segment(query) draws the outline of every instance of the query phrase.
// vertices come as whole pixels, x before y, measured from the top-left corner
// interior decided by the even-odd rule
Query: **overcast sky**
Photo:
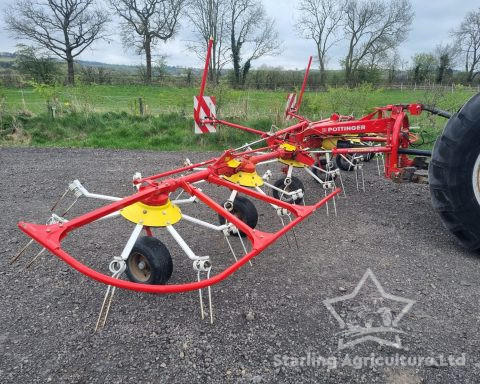
[[[414,53],[432,51],[438,43],[448,43],[450,31],[459,24],[467,12],[480,6],[480,2],[469,0],[411,0],[415,14],[412,29],[406,42],[401,45],[399,51],[403,60],[409,60]],[[298,1],[292,0],[263,0],[268,14],[275,19],[282,43],[283,52],[280,56],[262,58],[253,63],[255,68],[261,65],[280,66],[291,69],[304,68],[309,55],[315,54],[314,43],[298,37],[293,27],[296,16],[295,8]],[[112,31],[111,42],[96,42],[80,56],[81,59],[97,61],[115,64],[138,64],[142,63],[142,58],[131,51],[125,50],[114,32],[115,24],[110,27]],[[166,44],[161,44],[156,48],[157,53],[166,54],[168,64],[186,67],[200,67],[201,63],[193,54],[186,51],[185,46],[187,40],[191,39],[192,29],[185,20],[177,37]],[[14,52],[17,41],[6,32],[2,13],[0,20],[0,51]],[[344,46],[340,42],[330,52],[328,68],[333,69],[340,67],[339,61],[344,55]],[[2,11],[16,0],[0,0]]]

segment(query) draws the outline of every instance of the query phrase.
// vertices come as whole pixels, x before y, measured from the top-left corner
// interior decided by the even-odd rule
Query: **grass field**
[[[6,88],[0,89],[0,145],[64,146],[71,147],[97,147],[174,150],[181,149],[201,150],[225,148],[252,140],[252,136],[229,128],[221,129],[218,135],[193,135],[193,123],[192,118],[193,98],[198,89],[142,86],[79,86],[72,88],[65,87],[16,89]],[[328,116],[333,112],[358,116],[369,112],[373,107],[389,104],[419,102],[435,105],[454,112],[472,95],[472,91],[457,88],[454,92],[408,91],[375,89],[365,86],[352,90],[343,88],[331,89],[327,92],[306,92],[301,110],[308,118],[317,119]],[[232,90],[220,87],[205,93],[218,97],[218,116],[268,131],[272,124],[285,126],[282,116],[285,100],[285,91]],[[425,115],[411,119],[411,125],[420,126],[428,146],[439,133],[444,123],[442,119]],[[55,109],[55,120],[47,112],[47,99],[54,100]],[[141,96],[145,105],[145,116],[139,115],[139,100]]]

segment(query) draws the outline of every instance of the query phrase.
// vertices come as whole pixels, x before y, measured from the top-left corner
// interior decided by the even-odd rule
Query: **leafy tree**
[[[19,44],[17,47],[15,65],[19,72],[30,77],[37,83],[50,84],[54,84],[61,73],[58,62],[48,56],[41,54],[41,52],[33,47]]]
[[[438,63],[437,58],[433,54],[429,53],[418,53],[413,56],[412,60],[413,64],[412,73],[413,81],[416,83],[422,83],[428,80],[433,80]]]

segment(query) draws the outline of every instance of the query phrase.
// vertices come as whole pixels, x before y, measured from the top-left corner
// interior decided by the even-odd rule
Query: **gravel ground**
[[[214,325],[200,319],[197,292],[164,296],[117,291],[106,327],[101,333],[92,334],[106,287],[82,276],[51,255],[46,254],[26,271],[23,267],[38,247],[11,267],[9,260],[28,239],[15,226],[19,220],[42,222],[48,217],[49,207],[63,191],[68,182],[77,177],[91,192],[125,195],[131,192],[130,179],[135,171],[150,174],[177,166],[188,156],[197,161],[213,155],[102,150],[39,149],[1,148],[0,202],[2,210],[0,232],[3,246],[0,250],[0,325],[0,383],[83,383],[270,382],[461,383],[479,382],[479,257],[463,250],[446,231],[430,207],[428,189],[426,185],[398,185],[377,177],[374,161],[365,165],[366,193],[355,191],[354,173],[344,174],[348,198],[338,200],[338,217],[327,216],[323,208],[296,228],[297,248],[293,236],[282,239],[227,280],[213,287]],[[387,293],[416,301],[399,322],[401,348],[367,341],[339,350],[340,324],[322,301],[352,293],[367,269],[372,271]],[[109,223],[90,225],[68,237],[65,247],[85,262],[105,272],[112,256],[120,251],[132,226],[118,219]],[[212,255],[215,270],[219,271],[233,261],[220,235],[200,231],[180,222],[178,229],[197,253]],[[368,364],[360,368],[359,357],[433,357],[437,360],[414,367],[395,363],[390,367]],[[195,278],[190,264],[166,238],[174,260],[173,284]],[[278,228],[278,220],[268,207],[261,206],[259,229]],[[312,180],[302,175],[310,204],[323,192]],[[214,221],[216,217],[202,206],[185,207],[185,212]],[[341,316],[359,313],[353,302],[338,309]],[[84,200],[75,207],[76,215],[94,207],[93,202]],[[205,189],[217,199],[225,198],[228,193],[218,188]],[[368,278],[363,298],[370,297],[375,287]],[[457,358],[456,365],[441,364],[451,355]],[[392,334],[381,334],[383,339],[392,341]],[[320,356],[328,359],[329,364],[321,364]],[[388,304],[396,314],[395,303]]]

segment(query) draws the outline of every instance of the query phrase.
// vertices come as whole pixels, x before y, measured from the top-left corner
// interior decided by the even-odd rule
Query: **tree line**
[[[227,79],[234,88],[280,80],[270,69],[251,71],[253,62],[263,56],[281,54],[281,43],[274,19],[268,16],[262,0],[109,0],[105,3],[93,0],[21,0],[13,3],[4,13],[6,25],[14,38],[31,41],[33,46],[22,46],[19,53],[22,70],[32,73],[41,81],[48,82],[43,73],[55,73],[54,63],[48,55],[37,54],[37,48],[66,62],[66,84],[75,85],[75,59],[97,40],[109,40],[108,26],[112,23],[112,14],[117,16],[118,30],[124,46],[145,57],[142,76],[149,84],[161,67],[155,65],[154,53],[160,42],[165,42],[175,37],[182,24],[188,24],[193,30],[193,39],[186,44],[188,49],[204,60],[209,39],[214,38],[213,50],[210,60],[209,80],[217,85],[230,67]],[[318,66],[314,76],[316,84],[323,85],[332,81],[332,73],[350,86],[365,81],[373,82],[376,76],[385,76],[390,81],[406,72],[413,83],[428,82],[445,83],[455,78],[454,68],[461,67],[463,82],[472,83],[477,79],[480,69],[480,8],[467,13],[461,24],[451,31],[451,43],[436,46],[435,51],[418,53],[412,58],[410,66],[399,57],[398,48],[407,38],[414,16],[410,0],[302,0],[292,5],[299,12],[294,26],[299,35],[314,42]],[[345,47],[341,62],[343,75],[326,70],[331,48],[341,43]],[[284,71],[282,75],[296,77],[292,71]],[[189,69],[188,78],[194,74]],[[103,73],[99,73],[105,79],[109,78]]]

